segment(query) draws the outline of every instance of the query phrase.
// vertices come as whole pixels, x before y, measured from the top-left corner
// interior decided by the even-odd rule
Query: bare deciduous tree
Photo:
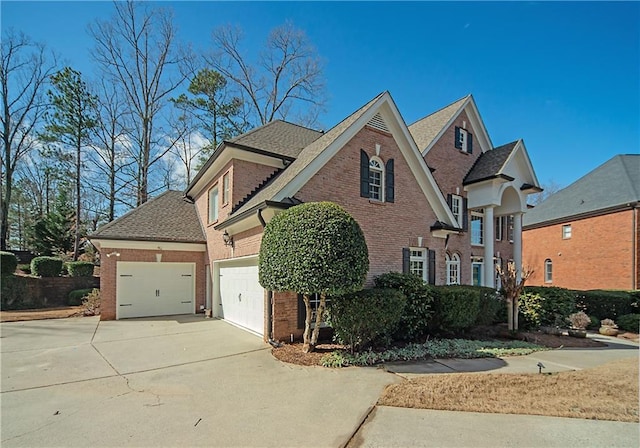
[[[542,185],[543,191],[539,193],[534,194],[530,196],[531,200],[529,202],[530,204],[535,206],[541,203],[549,197],[564,188],[558,183],[552,180],[546,184]]]
[[[162,133],[163,111],[170,96],[192,73],[190,67],[191,57],[189,53],[178,48],[176,33],[170,12],[166,9],[154,8],[143,2],[114,2],[115,16],[109,21],[98,20],[89,27],[89,32],[95,40],[94,59],[115,84],[122,90],[133,115],[134,139],[137,146],[134,158],[138,166],[136,175],[137,191],[137,206],[147,201],[149,190],[149,171],[151,166],[160,160],[171,148],[164,145],[165,139],[158,136]]]
[[[1,58],[0,72],[2,111],[1,115],[2,125],[0,130],[3,144],[2,165],[3,172],[0,213],[1,217],[0,242],[0,249],[5,250],[7,246],[8,222],[8,213],[12,199],[13,177],[19,162],[37,145],[34,133],[46,110],[45,87],[50,75],[56,71],[56,56],[47,52],[44,45],[32,42],[26,35],[10,30],[3,35],[1,47]]]
[[[265,124],[278,118],[294,120],[302,124],[314,125],[326,101],[322,62],[303,31],[295,28],[291,22],[271,30],[265,46],[256,63],[251,63],[240,49],[242,34],[240,29],[229,26],[218,28],[213,32],[214,54],[206,58],[209,63],[227,79],[236,85],[242,98],[260,124]]]
[[[508,328],[513,331],[518,329],[519,298],[527,279],[535,272],[529,268],[518,269],[513,261],[509,261],[505,270],[500,265],[496,265],[496,269],[500,279],[504,296],[507,302],[508,314]]]

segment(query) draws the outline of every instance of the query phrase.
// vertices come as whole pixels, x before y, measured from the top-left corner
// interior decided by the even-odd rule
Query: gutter
[[[261,214],[262,210],[271,207],[285,210],[297,204],[286,203],[275,201],[271,201],[267,200],[260,203],[228,219],[223,222],[218,224],[213,227],[216,230],[221,230],[226,228],[232,225],[245,219],[251,215],[257,213],[258,218],[262,224],[264,220]]]

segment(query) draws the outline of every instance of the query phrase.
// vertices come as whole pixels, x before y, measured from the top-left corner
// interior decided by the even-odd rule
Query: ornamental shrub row
[[[44,256],[34,258],[31,262],[31,274],[42,277],[56,277],[60,275],[62,271],[63,265],[62,259],[56,257]]]
[[[10,252],[0,251],[0,272],[2,276],[9,275],[13,274],[15,271],[18,263],[15,254]]]

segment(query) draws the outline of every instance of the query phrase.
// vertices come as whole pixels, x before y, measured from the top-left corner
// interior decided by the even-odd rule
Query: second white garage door
[[[264,333],[264,290],[258,282],[258,266],[253,264],[241,266],[233,265],[227,266],[221,265],[219,271],[219,284],[223,318],[233,323],[260,335]]]
[[[125,318],[195,313],[195,263],[161,263],[139,262],[117,262],[117,283],[116,287],[117,307],[117,319]]]

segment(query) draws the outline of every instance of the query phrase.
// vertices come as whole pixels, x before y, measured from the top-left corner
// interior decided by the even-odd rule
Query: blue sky
[[[568,185],[618,153],[638,153],[640,148],[640,3],[632,2],[306,2],[163,2],[158,5],[173,7],[180,38],[203,52],[211,48],[211,32],[216,26],[231,23],[244,28],[248,50],[260,47],[270,29],[288,20],[305,30],[324,60],[329,100],[326,113],[319,119],[327,129],[379,93],[388,89],[408,124],[472,92],[495,147],[523,137],[540,182]],[[113,9],[111,2],[18,2],[2,0],[1,29],[12,27],[55,49],[69,65],[91,78],[93,67],[88,53],[93,44],[85,29],[95,18],[109,18]]]

